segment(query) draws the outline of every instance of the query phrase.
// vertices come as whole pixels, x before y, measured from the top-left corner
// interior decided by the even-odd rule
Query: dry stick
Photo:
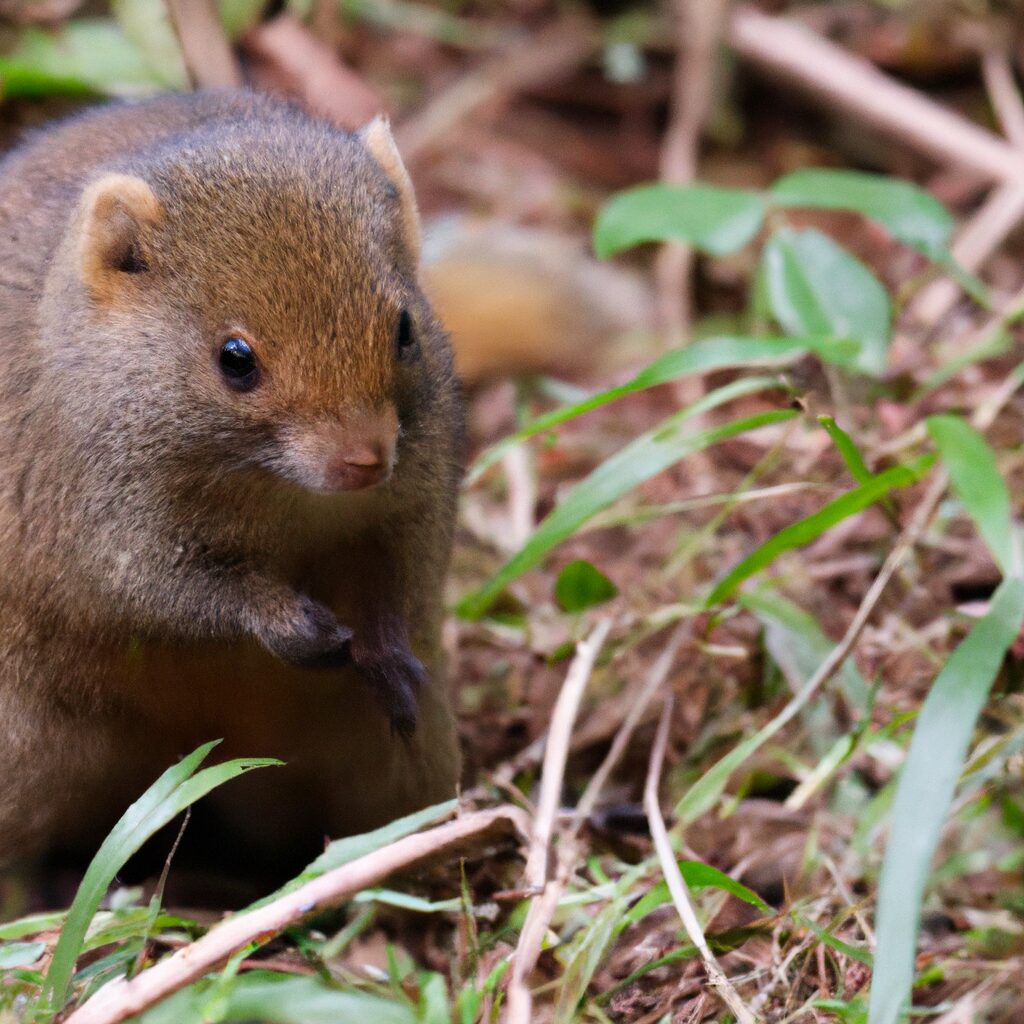
[[[575,856],[575,843],[567,836],[560,850],[558,870],[552,878],[549,874],[551,843],[560,799],[572,730],[583,693],[611,625],[610,620],[602,619],[585,640],[580,642],[555,706],[549,731],[541,779],[541,788],[531,832],[530,850],[525,870],[526,886],[539,894],[531,903],[518,942],[507,992],[506,1021],[510,1024],[530,1024],[532,1017],[532,997],[526,979],[536,963],[542,947],[544,934],[553,915]]]
[[[1024,159],[1004,140],[886,75],[865,60],[832,43],[793,20],[764,15],[749,7],[740,7],[730,17],[727,40],[742,57],[803,87],[831,109],[843,110],[946,164],[970,169],[989,181],[1000,182],[1024,179]]]
[[[717,50],[722,34],[728,0],[675,0],[674,9],[676,24],[676,56],[671,103],[671,115],[661,154],[661,178],[674,184],[688,184],[696,175],[701,134],[710,108]],[[680,344],[688,332],[692,311],[690,290],[694,252],[689,246],[669,242],[661,248],[655,268],[659,314],[673,344]]]
[[[202,88],[237,87],[243,84],[241,69],[219,20],[212,0],[166,0],[167,9],[181,46],[186,66],[193,86]]]
[[[525,813],[512,805],[473,813],[421,833],[413,834],[329,872],[251,912],[239,914],[212,928],[206,935],[131,979],[119,978],[103,987],[67,1019],[66,1024],[116,1024],[136,1015],[177,990],[194,981],[252,943],[262,943],[316,911],[338,905],[358,891],[377,884],[391,874],[457,844],[515,830],[526,837],[529,825]]]
[[[644,793],[644,806],[656,852],[673,901],[690,940],[700,953],[711,984],[740,1024],[757,1024],[758,1019],[746,1005],[722,969],[707,942],[691,901],[686,883],[679,868],[660,808],[659,797],[659,786],[670,726],[673,701],[670,695],[665,700],[663,711],[651,753]]]
[[[396,128],[396,138],[404,158],[411,162],[434,146],[446,143],[458,131],[458,125],[484,107],[512,96],[521,91],[567,77],[594,51],[600,41],[590,20],[575,15],[564,18],[509,48],[479,68],[470,72],[436,97],[420,112]]]
[[[541,896],[532,903],[521,933],[515,959],[513,981],[510,985],[505,1024],[531,1024],[532,998],[525,983],[526,978],[535,965],[540,954],[544,936],[570,877],[577,858],[578,836],[583,824],[593,809],[607,779],[624,752],[629,740],[649,702],[664,683],[673,664],[679,648],[692,630],[692,623],[687,622],[679,626],[652,668],[641,692],[617,733],[606,757],[586,788],[574,812],[573,819],[561,836],[557,866],[553,877],[547,883]]]
[[[525,870],[526,885],[539,893],[549,877],[548,868],[551,841],[561,796],[572,731],[584,691],[611,625],[610,619],[605,618],[600,620],[586,639],[580,642],[553,710],[542,770],[540,791],[534,816],[529,853]]]
[[[988,195],[980,208],[960,229],[951,247],[954,258],[969,271],[977,271],[1024,218],[1024,182],[1014,181],[999,185]],[[982,71],[987,91],[1003,132],[1016,150],[1024,154],[1024,103],[1015,82],[1011,64],[1006,51],[989,49],[982,55]],[[910,304],[910,315],[919,322],[928,325],[938,323],[954,307],[962,292],[960,285],[948,278],[941,278],[926,286]]]

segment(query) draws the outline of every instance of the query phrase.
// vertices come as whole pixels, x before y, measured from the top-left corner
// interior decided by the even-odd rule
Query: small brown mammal
[[[439,636],[459,477],[461,408],[449,346],[418,285],[419,227],[411,185],[383,120],[351,136],[270,99],[227,90],[102,108],[43,132],[0,163],[0,334],[5,366],[0,381],[0,865],[58,846],[93,843],[159,772],[202,741],[223,736],[220,756],[280,756],[288,767],[258,771],[214,794],[233,827],[265,848],[315,849],[324,837],[359,831],[454,794],[459,757],[443,679]]]

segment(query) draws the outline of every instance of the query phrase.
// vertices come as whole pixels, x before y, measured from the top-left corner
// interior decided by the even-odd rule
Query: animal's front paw
[[[287,663],[304,668],[337,668],[350,663],[352,631],[338,622],[333,612],[325,605],[301,593],[282,614],[260,631],[260,639],[269,650]]]
[[[353,660],[391,724],[392,730],[407,741],[415,731],[418,707],[417,692],[427,681],[427,673],[421,662],[406,648],[391,648],[380,651],[362,651],[358,645],[353,645]]]

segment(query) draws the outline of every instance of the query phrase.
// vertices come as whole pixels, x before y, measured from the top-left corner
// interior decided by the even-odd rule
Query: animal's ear
[[[386,116],[378,115],[359,131],[359,136],[367,150],[399,192],[405,241],[414,263],[418,266],[422,247],[422,232],[419,214],[411,179],[400,156]]]
[[[89,185],[83,195],[80,206],[79,264],[83,282],[97,297],[111,297],[125,276],[143,274],[149,270],[145,246],[146,232],[159,223],[164,213],[159,201],[148,184],[138,177],[111,172]]]

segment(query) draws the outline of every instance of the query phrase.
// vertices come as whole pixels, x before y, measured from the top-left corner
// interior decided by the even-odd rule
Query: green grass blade
[[[80,953],[90,924],[103,897],[117,873],[146,840],[185,809],[215,787],[253,768],[282,763],[273,759],[238,759],[213,766],[196,774],[198,767],[219,741],[205,744],[163,773],[145,793],[131,805],[107,837],[94,857],[82,880],[56,946],[41,995],[41,1007],[44,1014],[58,1012],[66,1001],[76,961]]]
[[[792,362],[813,351],[826,360],[839,351],[849,357],[856,355],[859,346],[854,342],[822,337],[800,337],[796,338],[721,336],[706,339],[668,353],[656,360],[627,382],[541,416],[481,454],[467,474],[467,486],[472,484],[489,468],[499,461],[510,448],[521,442],[611,403],[623,397],[691,375],[727,368],[747,366],[769,366]]]
[[[483,615],[506,586],[542,561],[552,549],[570,536],[591,517],[634,488],[689,455],[731,437],[794,418],[798,413],[791,410],[773,410],[696,433],[688,433],[686,421],[698,411],[714,403],[731,399],[739,395],[738,385],[750,386],[750,382],[741,380],[720,389],[674,415],[652,430],[641,435],[608,459],[572,489],[540,525],[521,550],[478,590],[466,596],[456,609],[463,618],[476,619]]]
[[[832,416],[826,415],[820,415],[817,420],[829,435],[844,461],[851,475],[858,484],[865,484],[872,479],[874,475],[868,467],[860,451],[848,433],[840,427]]]
[[[769,565],[784,552],[807,544],[843,520],[861,511],[888,494],[892,489],[907,486],[919,480],[930,468],[934,461],[932,456],[924,456],[910,465],[893,467],[874,476],[866,483],[831,502],[816,513],[783,529],[741,561],[717,583],[706,600],[705,607],[712,607],[728,599],[745,580]]]
[[[920,910],[931,861],[953,796],[974,727],[1009,647],[1019,633],[1024,619],[1024,581],[1013,578],[1005,580],[993,597],[989,610],[952,654],[935,681],[923,705],[897,789],[892,816],[892,832],[883,863],[878,899],[875,968],[869,1003],[869,1024],[896,1024],[901,1019],[913,981]]]
[[[994,454],[982,435],[960,418],[948,415],[937,415],[927,418],[927,428],[948,471],[954,492],[971,516],[997,564],[1004,574],[1021,575],[1019,557],[1014,550],[1010,495],[1005,482],[999,472]]]

